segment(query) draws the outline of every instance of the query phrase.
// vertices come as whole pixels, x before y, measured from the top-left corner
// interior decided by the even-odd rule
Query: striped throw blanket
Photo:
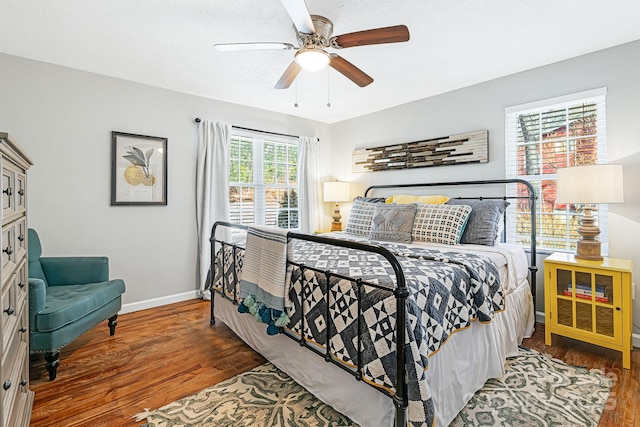
[[[253,226],[248,229],[247,235],[246,248],[240,282],[240,298],[242,302],[237,309],[241,312],[248,312],[254,315],[257,321],[268,324],[267,331],[268,335],[274,335],[280,332],[280,327],[286,325],[289,320],[285,312],[285,299],[288,295],[289,285],[286,262],[287,252],[287,229]]]

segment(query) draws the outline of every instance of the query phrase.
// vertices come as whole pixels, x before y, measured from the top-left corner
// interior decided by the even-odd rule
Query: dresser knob
[[[24,242],[25,238],[23,234],[22,234],[18,236],[18,240],[22,242],[23,240]]]
[[[27,381],[26,379],[22,379],[20,382],[20,386],[24,387],[25,386],[27,385]]]
[[[15,310],[14,307],[10,306],[8,308],[3,311],[8,315],[10,315],[14,314]]]
[[[21,289],[25,287],[25,285],[26,285],[24,281],[20,281],[18,285]]]
[[[19,332],[24,333],[27,331],[27,328],[23,326],[23,328],[22,326],[19,330]]]
[[[11,255],[13,252],[13,248],[12,250],[11,246],[6,247],[8,248],[3,249],[3,253],[4,251],[7,255]]]
[[[9,195],[7,196],[11,196],[13,194],[12,189],[13,188],[9,187],[5,189],[4,188],[3,193]]]
[[[18,192],[19,195],[22,196],[23,196],[25,192],[24,193],[24,189],[21,188]]]
[[[10,388],[12,384],[10,380],[6,380],[3,384],[3,388],[5,391],[9,389]]]

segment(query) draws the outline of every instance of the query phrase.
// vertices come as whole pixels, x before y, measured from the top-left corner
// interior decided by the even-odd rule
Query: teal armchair
[[[109,280],[108,257],[42,257],[42,247],[36,230],[28,229],[29,309],[30,345],[30,353],[44,353],[50,381],[55,379],[59,361],[61,348],[101,322],[107,320],[111,336],[115,335],[118,313],[121,308],[121,296],[125,290],[125,285],[122,279]]]

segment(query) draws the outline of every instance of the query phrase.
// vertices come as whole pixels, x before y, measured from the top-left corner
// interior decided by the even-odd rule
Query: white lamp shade
[[[593,165],[563,168],[557,169],[557,188],[556,201],[559,203],[580,203],[589,204],[612,203],[620,203],[624,201],[623,192],[623,170],[621,165],[609,165],[599,164]]]
[[[324,196],[323,200],[326,202],[344,202],[350,200],[350,190],[348,182],[330,181],[324,183]]]

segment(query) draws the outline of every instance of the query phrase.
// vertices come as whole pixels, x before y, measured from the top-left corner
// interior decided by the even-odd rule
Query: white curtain
[[[213,224],[218,220],[229,221],[229,199],[228,195],[229,179],[229,154],[231,125],[207,120],[202,120],[198,127],[198,142],[196,180],[196,215],[198,239],[197,282],[203,298],[210,299],[210,292],[204,290],[209,269],[211,264],[210,235]]]
[[[318,139],[309,137],[299,137],[298,158],[299,211],[299,225],[302,233],[310,233],[321,229],[321,215],[322,211],[320,185],[320,178],[318,158]]]

